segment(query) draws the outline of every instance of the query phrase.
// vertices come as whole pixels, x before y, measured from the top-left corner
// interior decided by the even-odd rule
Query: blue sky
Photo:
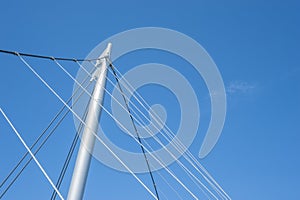
[[[223,78],[227,93],[227,114],[222,136],[211,153],[201,161],[230,196],[234,199],[300,199],[300,193],[298,189],[300,161],[298,156],[300,141],[298,120],[300,95],[299,28],[299,2],[290,0],[283,1],[187,1],[183,2],[167,1],[142,2],[138,1],[121,2],[115,1],[55,1],[47,2],[31,1],[0,1],[0,49],[57,56],[84,58],[98,43],[115,34],[129,29],[147,26],[155,26],[173,29],[192,37],[206,49],[217,65]],[[0,54],[0,106],[12,120],[22,135],[30,145],[62,105],[16,57]],[[84,199],[98,199],[102,197],[109,199],[151,199],[150,195],[129,175],[111,169],[93,159]],[[208,93],[200,76],[194,75],[190,68],[180,68],[185,62],[170,55],[149,50],[145,52],[138,52],[122,57],[117,63],[120,67],[120,71],[124,73],[136,65],[148,62],[163,62],[172,66],[188,77],[198,92],[197,96],[201,104],[201,124],[196,138],[189,150],[197,157],[210,116]],[[70,115],[38,156],[50,176],[55,180],[62,165],[75,130],[71,116]],[[3,199],[50,199],[52,189],[35,164],[31,164]],[[25,150],[4,119],[0,116],[0,181],[4,177],[25,151]],[[48,61],[28,59],[35,68],[56,90],[65,100],[72,94],[73,81]],[[150,103],[161,103],[172,112],[176,107],[176,102],[169,104],[152,93],[162,88],[142,88],[141,92]],[[158,186],[172,199],[176,197],[158,177]],[[71,173],[69,169],[61,192],[66,195]],[[188,199],[192,199],[171,178],[166,175],[168,180]],[[78,69],[74,64],[64,63],[67,69],[75,76]],[[177,116],[175,112],[169,126],[176,129]],[[140,176],[151,187],[148,174]],[[185,177],[179,169],[172,165],[178,176]],[[111,125],[110,119],[104,115],[104,121]],[[170,94],[159,91],[166,98]],[[113,128],[115,134],[119,134],[117,129]],[[196,191],[195,187],[188,183],[192,189]]]

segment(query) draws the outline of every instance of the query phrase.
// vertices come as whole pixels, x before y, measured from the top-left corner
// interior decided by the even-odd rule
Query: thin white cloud
[[[228,86],[226,88],[226,92],[229,94],[244,93],[242,94],[248,93],[254,89],[255,87],[255,85],[247,82],[245,81],[234,81],[230,82]]]

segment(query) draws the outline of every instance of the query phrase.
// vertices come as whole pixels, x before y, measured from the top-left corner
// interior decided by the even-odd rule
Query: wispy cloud
[[[245,81],[233,81],[231,82],[230,82],[226,88],[226,91],[228,94],[232,94],[241,93],[243,94],[251,92],[256,87],[255,84],[252,84]]]

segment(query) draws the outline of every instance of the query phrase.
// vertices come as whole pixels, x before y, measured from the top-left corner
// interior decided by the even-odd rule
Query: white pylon
[[[88,110],[85,122],[85,126],[82,137],[77,157],[69,190],[67,200],[82,200],[89,169],[93,150],[95,142],[95,133],[97,133],[100,115],[101,113],[101,106],[103,102],[104,89],[106,82],[106,78],[108,66],[106,59],[110,57],[111,47],[111,43],[109,43],[97,61],[96,66],[97,68],[91,80],[91,81],[95,80],[96,81],[90,102],[88,106]]]

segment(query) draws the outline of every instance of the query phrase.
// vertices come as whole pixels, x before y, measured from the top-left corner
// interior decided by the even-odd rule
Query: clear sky
[[[98,43],[115,34],[133,28],[152,26],[170,28],[188,35],[202,45],[215,61],[223,78],[227,93],[227,112],[225,125],[219,141],[211,153],[205,158],[201,162],[230,196],[234,199],[300,199],[299,182],[300,175],[299,170],[300,130],[299,125],[300,103],[300,63],[299,59],[300,29],[300,4],[297,0],[277,1],[234,1],[152,1],[59,1],[55,0],[47,2],[30,0],[26,1],[0,1],[0,49],[65,57],[84,58]],[[14,56],[0,54],[0,106],[9,116],[28,144],[31,144],[46,126],[62,105],[22,63]],[[85,199],[151,199],[150,195],[130,175],[113,170],[94,159],[91,165],[91,172],[88,178]],[[149,50],[148,52],[136,52],[123,57],[117,63],[123,74],[136,65],[151,62],[162,62],[170,65],[185,75],[196,89],[201,109],[201,121],[198,135],[189,149],[197,157],[210,117],[208,92],[200,76],[194,75],[192,70],[180,68],[185,62],[168,54]],[[53,180],[57,178],[75,130],[71,114],[69,116],[37,156]],[[35,164],[31,163],[3,199],[50,199],[52,188]],[[9,171],[26,151],[2,116],[0,116],[0,181],[4,178]],[[50,61],[28,59],[34,67],[54,88],[65,99],[72,95],[73,82]],[[177,127],[176,102],[170,103],[165,100],[171,95],[160,88],[145,88],[140,91],[151,104],[160,103],[170,112],[169,125],[174,131]],[[170,199],[177,199],[173,192],[154,172],[158,187]],[[193,199],[163,171],[161,172],[185,199]],[[187,185],[201,197],[204,197],[176,166],[172,165],[178,176],[187,181]],[[61,191],[66,196],[72,170],[69,169]],[[63,63],[71,74],[75,76],[79,66],[69,63]],[[105,129],[109,129],[112,121],[104,114]],[[152,190],[148,174],[140,176]],[[119,142],[118,136],[110,136],[115,142]],[[115,127],[112,134],[121,134]],[[124,148],[134,148],[121,142]],[[154,95],[154,90],[161,95]],[[70,164],[74,165],[74,158]]]

